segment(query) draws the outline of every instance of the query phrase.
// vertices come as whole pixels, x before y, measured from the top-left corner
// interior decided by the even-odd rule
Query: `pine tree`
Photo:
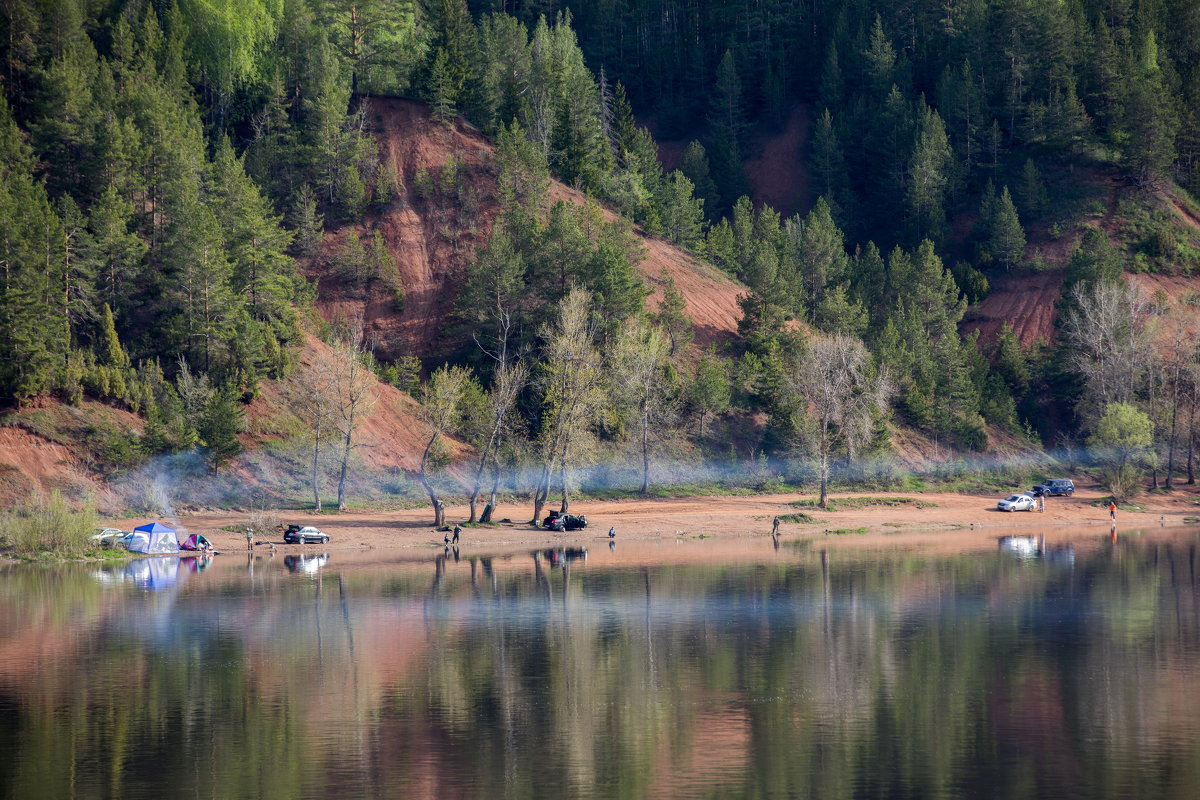
[[[251,319],[273,324],[280,333],[294,333],[295,315],[292,308],[294,277],[293,262],[286,252],[292,241],[292,234],[281,227],[281,222],[244,170],[243,161],[235,156],[227,139],[222,139],[215,155],[213,169],[212,206],[224,235],[225,248],[232,261],[230,288],[244,298],[245,307]]]
[[[726,50],[717,68],[715,83],[709,110],[709,120],[714,129],[716,138],[735,151],[742,145],[746,127],[746,122],[742,98],[742,85],[732,50]]]
[[[243,416],[243,410],[229,391],[220,391],[213,394],[212,399],[207,403],[197,424],[197,431],[201,440],[211,469],[215,472],[243,450],[237,435],[241,431]]]
[[[840,221],[853,219],[854,207],[848,173],[832,117],[827,107],[817,122],[813,137],[813,148],[810,162],[815,186],[820,195],[829,205],[834,218]]]
[[[918,136],[909,162],[906,198],[910,230],[914,240],[929,238],[939,241],[944,232],[945,220],[944,202],[953,166],[953,156],[940,115],[925,105],[921,116]]]
[[[668,178],[661,204],[663,211],[663,222],[667,237],[673,242],[683,247],[691,249],[699,240],[702,234],[703,216],[703,200],[693,197],[693,183],[679,170],[675,170]]]
[[[34,156],[11,116],[7,102],[0,96],[0,343],[0,395],[21,402],[49,391],[57,365],[64,363],[70,346],[65,331],[50,303],[50,299],[59,295],[51,284],[55,244],[61,234],[60,222],[51,207],[42,184],[33,180]]]
[[[1038,170],[1032,159],[1027,159],[1022,169],[1016,193],[1021,212],[1027,219],[1037,219],[1046,211],[1049,205],[1049,197]]]
[[[679,163],[679,170],[694,184],[694,195],[703,202],[703,212],[706,218],[711,220],[715,219],[715,212],[719,205],[719,198],[716,186],[711,175],[708,157],[704,147],[697,141],[693,140],[686,147]]]
[[[818,96],[819,102],[827,111],[839,109],[842,107],[845,88],[841,69],[839,64],[838,53],[836,42],[830,42],[820,79]]]
[[[877,14],[870,32],[868,47],[864,53],[866,76],[870,93],[876,97],[883,97],[892,86],[895,80],[896,52],[889,38],[883,28],[881,17]]]
[[[1008,269],[1022,261],[1026,242],[1024,232],[1019,220],[1018,215],[1007,186],[1005,186],[995,203],[990,220],[988,246],[993,258]]]
[[[456,113],[456,104],[458,99],[459,91],[448,62],[450,58],[444,48],[438,48],[430,68],[429,93],[434,118],[449,128]]]

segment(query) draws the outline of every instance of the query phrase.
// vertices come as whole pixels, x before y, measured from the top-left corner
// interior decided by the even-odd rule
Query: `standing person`
[[[1039,513],[1044,513],[1045,509],[1045,494],[1038,494],[1038,509]]]
[[[1110,517],[1110,521],[1115,522],[1115,517],[1117,506],[1114,499],[1110,501],[1109,507]]]
[[[771,534],[774,538],[778,536],[781,522],[779,517],[777,515],[773,520],[773,525]]]
[[[453,529],[453,536],[451,542],[453,544],[458,544],[460,537],[461,527],[456,523]]]

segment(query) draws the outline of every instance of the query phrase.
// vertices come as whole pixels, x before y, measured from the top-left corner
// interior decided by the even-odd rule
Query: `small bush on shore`
[[[89,538],[98,527],[99,517],[90,502],[78,511],[72,509],[64,497],[55,489],[48,498],[34,495],[10,511],[0,512],[0,544],[18,554],[29,555],[45,552],[60,554],[80,554],[90,549]]]

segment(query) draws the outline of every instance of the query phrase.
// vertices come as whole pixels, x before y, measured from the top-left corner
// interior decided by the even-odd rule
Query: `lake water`
[[[774,549],[770,539],[597,546],[587,552],[517,552],[491,558],[397,551],[339,552],[305,558],[222,555],[210,561],[159,559],[108,565],[11,565],[0,572],[0,797],[17,798],[707,798],[711,797],[918,798],[1200,798],[1200,532],[1176,529],[1110,537],[1085,531],[1074,540],[980,537],[972,552],[946,553],[824,539]]]

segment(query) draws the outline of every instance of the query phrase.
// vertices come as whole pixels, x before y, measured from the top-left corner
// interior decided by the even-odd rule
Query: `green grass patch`
[[[88,537],[94,534],[99,526],[99,518],[93,506],[89,503],[79,510],[72,509],[66,499],[56,490],[47,498],[34,495],[10,511],[0,512],[0,544],[14,555],[31,556],[46,554],[51,557],[83,556],[94,548]]]
[[[1185,516],[1182,522],[1195,524],[1200,522],[1200,517],[1192,516]]]
[[[834,535],[862,535],[868,532],[868,527],[857,527],[855,528],[849,528],[827,529],[824,533]]]
[[[830,511],[857,509],[868,507],[904,507],[920,509],[929,508],[936,508],[937,504],[929,501],[906,497],[880,497],[864,496],[866,497],[828,498],[825,510]],[[818,499],[804,499],[789,503],[789,505],[806,508],[820,508]]]
[[[815,524],[819,520],[806,513],[798,512],[778,516],[778,519],[782,522],[804,524]]]

